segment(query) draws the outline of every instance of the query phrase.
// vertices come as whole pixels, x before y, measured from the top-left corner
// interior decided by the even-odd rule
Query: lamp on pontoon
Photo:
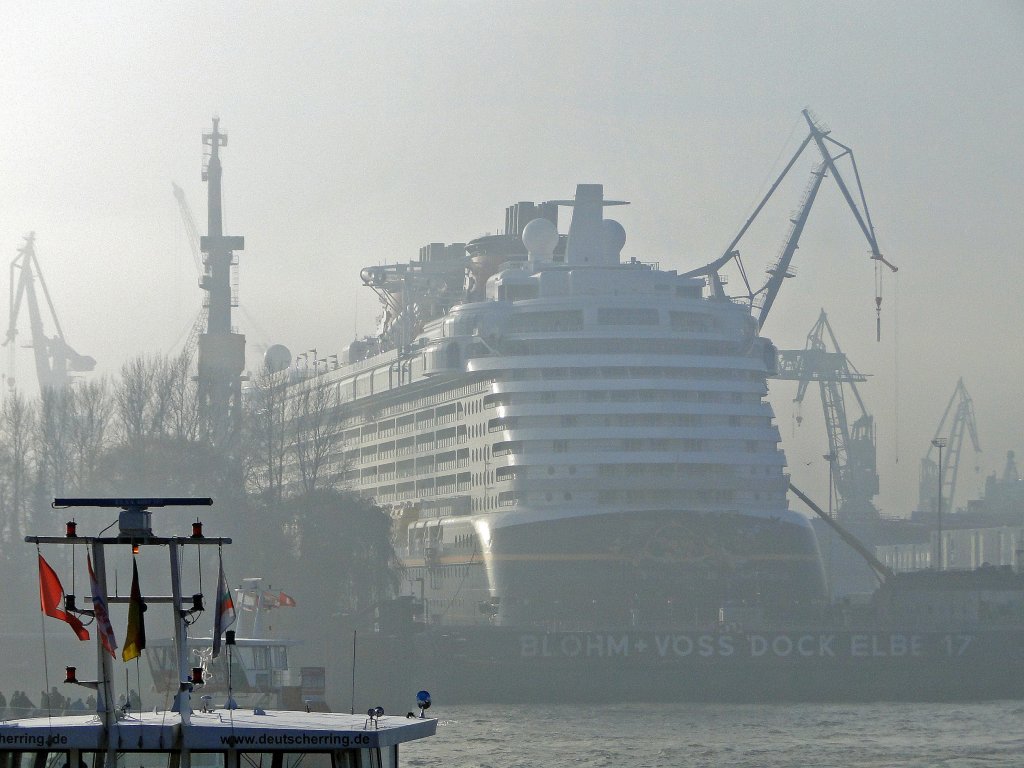
[[[417,693],[417,705],[420,711],[420,718],[425,718],[425,710],[431,706],[431,698],[429,692],[425,690],[422,690]]]

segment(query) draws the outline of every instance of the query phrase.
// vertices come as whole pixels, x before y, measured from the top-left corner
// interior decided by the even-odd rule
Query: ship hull
[[[495,624],[563,629],[599,627],[650,628],[706,626],[721,620],[723,609],[755,608],[770,620],[813,621],[826,599],[824,577],[814,533],[804,521],[716,512],[632,511],[502,525],[492,530],[489,550],[485,558],[496,611]]]
[[[405,659],[404,665],[376,669],[396,691],[410,690],[410,686],[428,686],[438,700],[453,703],[679,701],[756,703],[765,702],[956,701],[1024,698],[1024,631],[1007,629],[951,633],[904,631],[808,629],[793,631],[726,632],[535,632],[495,627],[489,628],[431,629],[414,636],[381,638],[374,651]],[[367,670],[372,669],[372,658],[364,660]]]

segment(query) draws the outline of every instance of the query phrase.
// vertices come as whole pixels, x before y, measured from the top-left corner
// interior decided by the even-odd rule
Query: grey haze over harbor
[[[866,243],[835,186],[826,182],[813,210],[794,265],[764,331],[781,348],[800,347],[823,307],[853,364],[874,377],[860,390],[877,421],[882,513],[907,515],[916,503],[918,463],[960,376],[973,397],[983,452],[977,460],[965,446],[957,502],[979,496],[985,475],[1002,469],[1007,450],[1024,451],[1022,192],[1024,161],[1015,141],[1024,134],[1024,7],[1017,3],[548,3],[436,2],[432,3],[180,3],[172,5],[41,4],[7,9],[7,57],[0,78],[8,113],[0,128],[0,245],[10,260],[30,231],[69,343],[98,361],[96,375],[115,374],[130,356],[174,352],[183,342],[202,299],[170,183],[180,183],[205,230],[200,137],[216,113],[231,141],[224,150],[225,232],[247,238],[240,256],[241,310],[235,320],[248,338],[250,368],[270,343],[331,355],[376,327],[377,301],[357,277],[365,265],[410,260],[424,243],[461,241],[502,228],[504,207],[514,201],[566,198],[580,182],[604,183],[608,197],[632,201],[614,212],[628,232],[623,255],[685,272],[719,256],[806,132],[800,110],[809,107],[854,149],[882,251],[901,271],[883,278],[882,343],[875,342],[874,277]],[[826,436],[815,398],[805,401],[803,426],[794,426],[791,382],[774,382],[772,397],[794,481],[820,499],[827,498]],[[810,165],[795,174],[741,249],[755,276],[778,254]],[[20,387],[36,389],[29,350],[16,351]]]

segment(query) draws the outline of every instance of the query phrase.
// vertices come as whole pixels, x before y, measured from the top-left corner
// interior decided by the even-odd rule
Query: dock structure
[[[236,252],[244,249],[244,237],[223,234],[222,199],[222,167],[218,150],[227,144],[227,136],[219,131],[219,118],[214,117],[212,133],[203,134],[203,144],[209,148],[202,175],[208,186],[208,232],[199,239],[205,269],[199,285],[207,294],[208,318],[206,331],[200,334],[198,342],[198,392],[203,432],[213,445],[230,455],[235,448],[241,423],[241,380],[245,362],[245,336],[231,325],[231,310],[238,304],[236,287],[232,280],[232,267],[238,265]]]

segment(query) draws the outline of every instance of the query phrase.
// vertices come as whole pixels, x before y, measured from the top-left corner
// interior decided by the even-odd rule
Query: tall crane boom
[[[10,348],[8,385],[14,387],[14,343],[18,335],[17,320],[23,298],[28,306],[31,337],[38,382],[41,391],[51,388],[62,389],[71,382],[71,372],[88,372],[95,368],[96,362],[94,358],[79,354],[67,344],[44,278],[40,269],[34,250],[35,233],[31,232],[10,265],[10,312],[9,325],[3,345]],[[37,280],[42,290],[56,335],[50,337],[46,335],[35,286]]]
[[[201,285],[206,273],[201,250],[201,237],[192,212],[183,189],[179,185],[172,181],[172,190],[178,205],[181,218],[190,249],[192,253]],[[207,329],[209,305],[208,299],[204,299],[203,303],[191,327],[183,349],[190,357],[194,357],[197,349],[199,336]]]
[[[896,273],[897,268],[883,257],[880,251],[852,149],[832,138],[828,129],[818,124],[806,109],[801,112],[809,128],[809,133],[753,212],[719,258],[704,266],[686,273],[687,277],[706,277],[713,295],[725,298],[725,282],[720,273],[730,262],[736,264],[745,288],[744,296],[756,318],[759,330],[764,325],[785,278],[792,277],[791,264],[811,209],[824,178],[831,173],[868,243],[875,268],[877,335],[880,340],[881,282],[881,265]],[[776,261],[767,269],[768,277],[764,284],[756,288],[751,284],[737,246],[772,197],[804,151],[813,142],[819,151],[822,161],[815,166],[798,210],[791,219],[790,231]],[[844,178],[836,161],[848,156],[857,190],[856,198]],[[832,147],[839,148],[839,153],[833,154]]]
[[[954,511],[955,494],[960,461],[965,434],[969,434],[975,453],[981,451],[974,414],[973,402],[967,391],[962,378],[960,378],[944,411],[935,433],[935,439],[946,437],[946,449],[942,455],[941,474],[938,464],[932,457],[935,446],[933,441],[921,463],[919,494],[919,509],[923,512],[937,513],[939,476],[941,476],[943,510]]]
[[[873,519],[878,515],[872,501],[879,491],[873,418],[867,411],[856,385],[868,379],[856,369],[841,349],[823,309],[808,335],[805,350],[779,350],[777,379],[799,381],[795,403],[802,403],[810,383],[816,381],[819,386],[829,446],[827,457],[833,468],[833,480],[839,500],[839,516],[845,519]],[[853,422],[849,422],[843,384],[847,385],[861,414]]]
[[[201,238],[190,207],[185,196],[184,190],[172,180],[172,190],[178,205],[182,221],[186,231],[186,235],[198,274],[202,275],[204,271],[202,261],[200,244]]]

